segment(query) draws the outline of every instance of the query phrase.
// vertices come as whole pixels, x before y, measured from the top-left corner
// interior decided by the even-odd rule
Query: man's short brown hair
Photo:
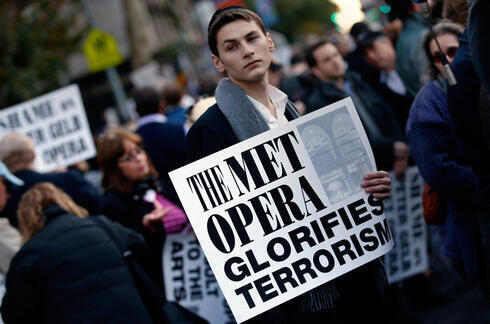
[[[219,53],[217,47],[217,34],[221,28],[228,24],[237,20],[244,20],[249,22],[255,21],[265,36],[266,32],[265,26],[261,18],[254,12],[248,9],[240,7],[230,7],[228,8],[220,9],[216,11],[211,19],[208,28],[208,44],[211,51],[214,55],[219,57]]]

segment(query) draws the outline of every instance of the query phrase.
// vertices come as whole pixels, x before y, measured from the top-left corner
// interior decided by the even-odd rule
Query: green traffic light
[[[332,12],[330,19],[331,17],[331,21],[335,24],[337,25],[338,23],[338,17],[339,13],[337,12],[333,13]]]

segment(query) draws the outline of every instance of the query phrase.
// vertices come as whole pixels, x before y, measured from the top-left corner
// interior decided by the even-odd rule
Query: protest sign
[[[194,234],[178,234],[167,236],[165,242],[163,253],[163,269],[165,292],[167,300],[177,302],[182,306],[204,318],[210,323],[217,324],[228,324],[235,323],[233,316],[202,250]]]
[[[223,293],[237,321],[242,322],[352,270],[388,252],[394,245],[381,202],[366,194],[360,186],[363,174],[375,170],[374,156],[351,99],[348,98],[242,142],[169,173],[171,179]]]
[[[397,244],[388,254],[384,255],[384,260],[386,272],[390,283],[394,283],[425,271],[428,267],[427,234],[426,226],[423,216],[422,194],[424,189],[424,181],[417,167],[414,166],[407,169],[403,178],[397,180],[392,172],[389,173],[392,180],[391,191],[391,197],[384,201],[385,212],[394,240]]]
[[[23,133],[31,137],[35,146],[36,159],[35,164],[35,169],[43,172],[50,171],[58,167],[68,166],[77,162],[85,160],[95,156],[96,152],[79,89],[77,85],[70,85],[28,101],[0,110],[0,138],[10,132],[16,132]]]

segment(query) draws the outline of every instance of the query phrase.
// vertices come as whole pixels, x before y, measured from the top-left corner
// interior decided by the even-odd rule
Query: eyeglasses
[[[119,160],[118,158],[118,162],[125,163],[130,162],[134,160],[140,155],[144,153],[144,151],[142,148],[138,147],[133,150],[124,154]]]
[[[451,58],[454,58],[457,52],[458,48],[458,46],[450,46],[452,47],[448,47],[446,53],[444,54]],[[438,51],[432,54],[433,62],[436,63],[441,63],[441,59],[440,54],[442,54]]]

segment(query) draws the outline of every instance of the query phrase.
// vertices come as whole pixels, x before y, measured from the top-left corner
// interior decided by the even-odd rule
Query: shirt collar
[[[276,88],[271,85],[268,85],[270,98],[273,104],[276,109],[276,114],[279,120],[279,116],[284,116],[287,102],[288,102],[288,98],[286,94],[280,90]],[[268,121],[272,118],[273,120],[274,118],[270,113],[268,108],[253,98],[247,95],[248,98],[256,109],[264,116],[268,115],[269,117],[265,119]]]
[[[163,123],[167,122],[167,117],[163,115],[158,113],[156,113],[152,114],[146,115],[142,117],[137,121],[138,127],[141,127],[147,124],[152,123]]]

